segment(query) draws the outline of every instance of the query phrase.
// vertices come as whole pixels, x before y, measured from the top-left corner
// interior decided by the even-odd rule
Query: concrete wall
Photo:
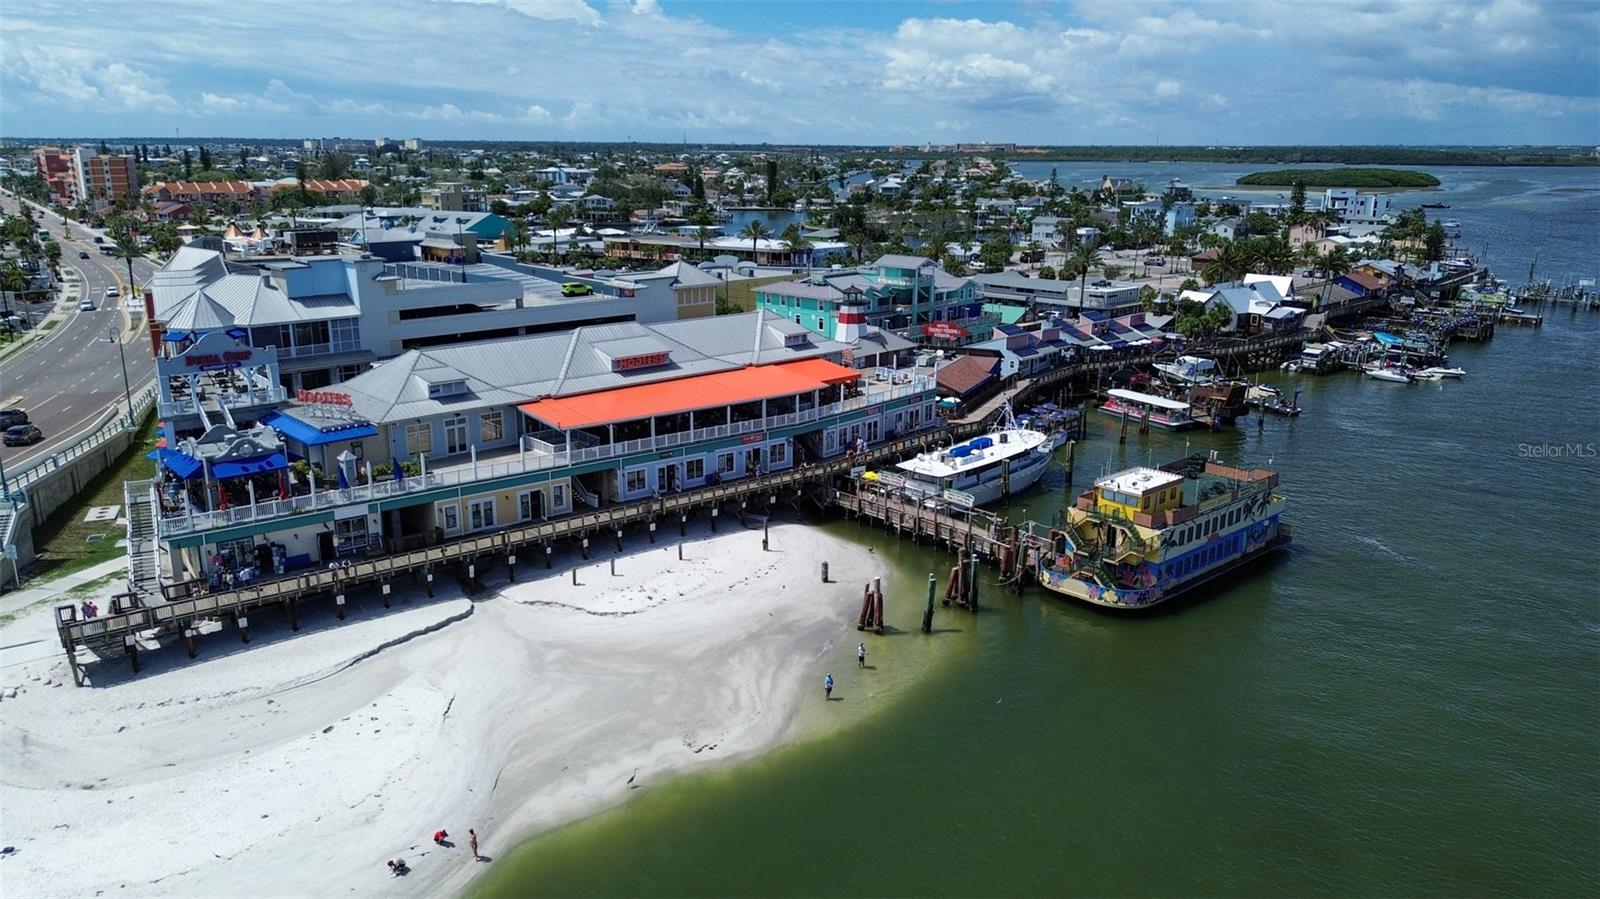
[[[116,465],[119,456],[133,444],[138,430],[125,430],[108,439],[98,447],[67,461],[29,482],[23,491],[27,501],[18,509],[14,538],[18,553],[18,563],[24,570],[36,555],[32,534],[54,510],[70,504],[86,485],[97,476]],[[9,563],[0,562],[0,572],[10,577]]]

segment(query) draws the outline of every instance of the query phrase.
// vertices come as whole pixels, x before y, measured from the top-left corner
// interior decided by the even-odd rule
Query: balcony
[[[224,391],[207,393],[202,400],[202,404],[207,413],[218,412],[224,407],[231,411],[250,407],[281,404],[286,401],[286,390],[279,385],[268,388],[258,388],[251,392],[241,393]],[[163,419],[197,414],[193,398],[187,396],[157,403],[159,417]]]

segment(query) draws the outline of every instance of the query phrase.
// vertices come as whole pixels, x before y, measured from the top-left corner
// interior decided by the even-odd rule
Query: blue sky
[[[0,17],[0,136],[318,136],[879,144],[991,140],[1054,144],[1533,143],[1600,144],[1600,3],[1534,0],[1169,2],[1165,0],[969,2],[683,0],[291,0],[115,3],[42,1],[7,5]]]

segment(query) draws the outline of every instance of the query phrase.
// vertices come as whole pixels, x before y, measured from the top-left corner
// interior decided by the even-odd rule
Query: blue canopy
[[[350,422],[331,429],[321,429],[316,426],[280,412],[275,411],[261,418],[261,423],[269,425],[282,436],[301,442],[308,446],[315,446],[376,436],[377,430],[372,424],[362,421]]]
[[[201,469],[202,465],[201,461],[181,451],[165,448],[161,448],[154,451],[154,458],[170,472],[181,479],[187,479],[191,477]]]
[[[189,332],[181,331],[171,331],[163,334],[163,340],[171,342],[182,342],[188,340],[192,336]]]
[[[287,461],[283,453],[274,453],[268,456],[247,460],[215,463],[212,467],[212,473],[218,479],[227,479],[267,473],[287,469]]]

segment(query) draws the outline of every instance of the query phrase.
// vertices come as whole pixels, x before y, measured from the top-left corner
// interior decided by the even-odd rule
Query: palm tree
[[[792,223],[785,228],[780,237],[785,249],[790,255],[792,264],[794,255],[801,252],[809,252],[813,246],[812,242],[804,236],[798,224]]]
[[[128,282],[130,291],[135,289],[136,285],[132,264],[133,260],[142,255],[133,223],[129,222],[115,231],[113,235],[113,242],[119,256],[124,259],[128,270]]]
[[[552,232],[552,251],[559,260],[560,254],[559,231],[569,222],[571,215],[569,207],[562,205],[553,207],[546,213],[546,221]]]
[[[707,207],[701,204],[689,217],[689,223],[695,227],[695,232],[698,242],[699,255],[703,258],[706,238],[715,226],[716,218]]]
[[[1081,243],[1068,253],[1062,267],[1064,271],[1070,271],[1080,276],[1080,292],[1079,299],[1081,308],[1086,293],[1087,277],[1088,272],[1099,260],[1101,250],[1097,244]]]
[[[1225,244],[1219,248],[1217,256],[1203,265],[1200,274],[1208,283],[1213,284],[1239,280],[1249,267],[1244,249],[1236,241]]]
[[[1352,262],[1346,250],[1341,247],[1336,247],[1318,256],[1318,264],[1322,271],[1325,281],[1324,285],[1323,302],[1324,307],[1328,302],[1331,292],[1331,285],[1336,278],[1349,272],[1352,266]]]
[[[739,237],[752,240],[752,261],[757,261],[758,245],[760,240],[767,238],[771,235],[771,231],[765,223],[758,219],[751,219],[740,232]]]

